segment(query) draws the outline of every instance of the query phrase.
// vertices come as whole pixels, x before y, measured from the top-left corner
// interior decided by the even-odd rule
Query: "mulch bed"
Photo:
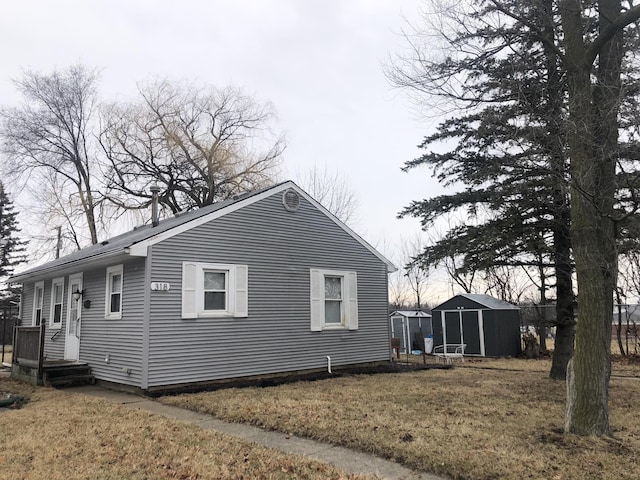
[[[408,363],[400,361],[396,361],[377,365],[372,365],[341,367],[336,367],[332,373],[325,371],[302,373],[282,374],[257,378],[239,379],[230,379],[218,382],[213,382],[208,384],[188,385],[181,386],[174,389],[150,392],[145,393],[153,397],[164,395],[173,395],[187,393],[195,393],[205,391],[212,391],[227,388],[270,387],[288,383],[305,381],[309,382],[333,378],[361,375],[394,374],[434,369],[451,369],[453,365]]]

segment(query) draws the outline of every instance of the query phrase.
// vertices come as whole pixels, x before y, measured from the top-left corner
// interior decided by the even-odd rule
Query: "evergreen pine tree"
[[[0,180],[0,307],[10,304],[17,301],[19,296],[19,287],[15,285],[8,286],[6,283],[7,278],[11,276],[16,266],[26,261],[25,251],[27,243],[18,237],[19,230],[16,218],[17,214],[14,210],[13,203],[6,194],[3,183]]]

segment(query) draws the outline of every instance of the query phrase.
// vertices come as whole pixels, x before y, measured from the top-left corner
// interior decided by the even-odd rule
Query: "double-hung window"
[[[52,281],[51,296],[51,308],[49,324],[50,328],[61,328],[62,322],[63,292],[64,294],[64,278],[57,278]]]
[[[229,285],[230,270],[213,270],[203,269],[203,312],[223,312],[228,311]]]
[[[112,319],[120,319],[122,316],[122,304],[123,282],[123,265],[118,265],[107,268],[106,281],[105,315],[105,318]]]
[[[39,326],[41,322],[42,318],[43,305],[44,295],[44,282],[40,281],[35,283],[34,288],[34,301],[33,305],[32,326]]]
[[[346,271],[311,269],[310,273],[311,299],[311,331],[318,331],[336,329],[358,330],[357,277],[356,272]]]
[[[344,325],[345,313],[343,298],[343,287],[344,277],[337,275],[324,275],[324,304],[325,310],[324,321],[325,325],[333,325],[340,326]]]
[[[184,262],[182,276],[182,318],[221,317],[248,317],[248,265],[204,263],[198,262]]]

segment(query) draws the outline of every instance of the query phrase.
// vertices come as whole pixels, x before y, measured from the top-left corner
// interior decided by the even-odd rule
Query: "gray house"
[[[509,303],[484,294],[461,294],[455,296],[443,303],[432,309],[433,338],[435,346],[453,344],[466,344],[465,354],[485,357],[518,356],[521,352],[520,327],[520,308]]]
[[[87,364],[96,379],[148,392],[226,379],[308,371],[388,361],[391,355],[387,309],[387,273],[395,270],[394,265],[292,182],[284,183],[148,225],[13,276],[11,282],[23,284],[21,323],[26,340],[29,329],[40,328],[39,341],[43,344],[39,359],[26,353],[32,347],[17,345],[14,351],[14,371],[40,362],[39,368],[67,362]]]

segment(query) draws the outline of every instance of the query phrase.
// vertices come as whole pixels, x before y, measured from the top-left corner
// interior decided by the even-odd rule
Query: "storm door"
[[[78,274],[69,277],[69,282],[67,304],[67,316],[65,342],[65,351],[64,356],[65,360],[79,360],[80,336],[81,308],[82,297],[77,300],[74,297],[74,292],[82,292],[82,274]]]

